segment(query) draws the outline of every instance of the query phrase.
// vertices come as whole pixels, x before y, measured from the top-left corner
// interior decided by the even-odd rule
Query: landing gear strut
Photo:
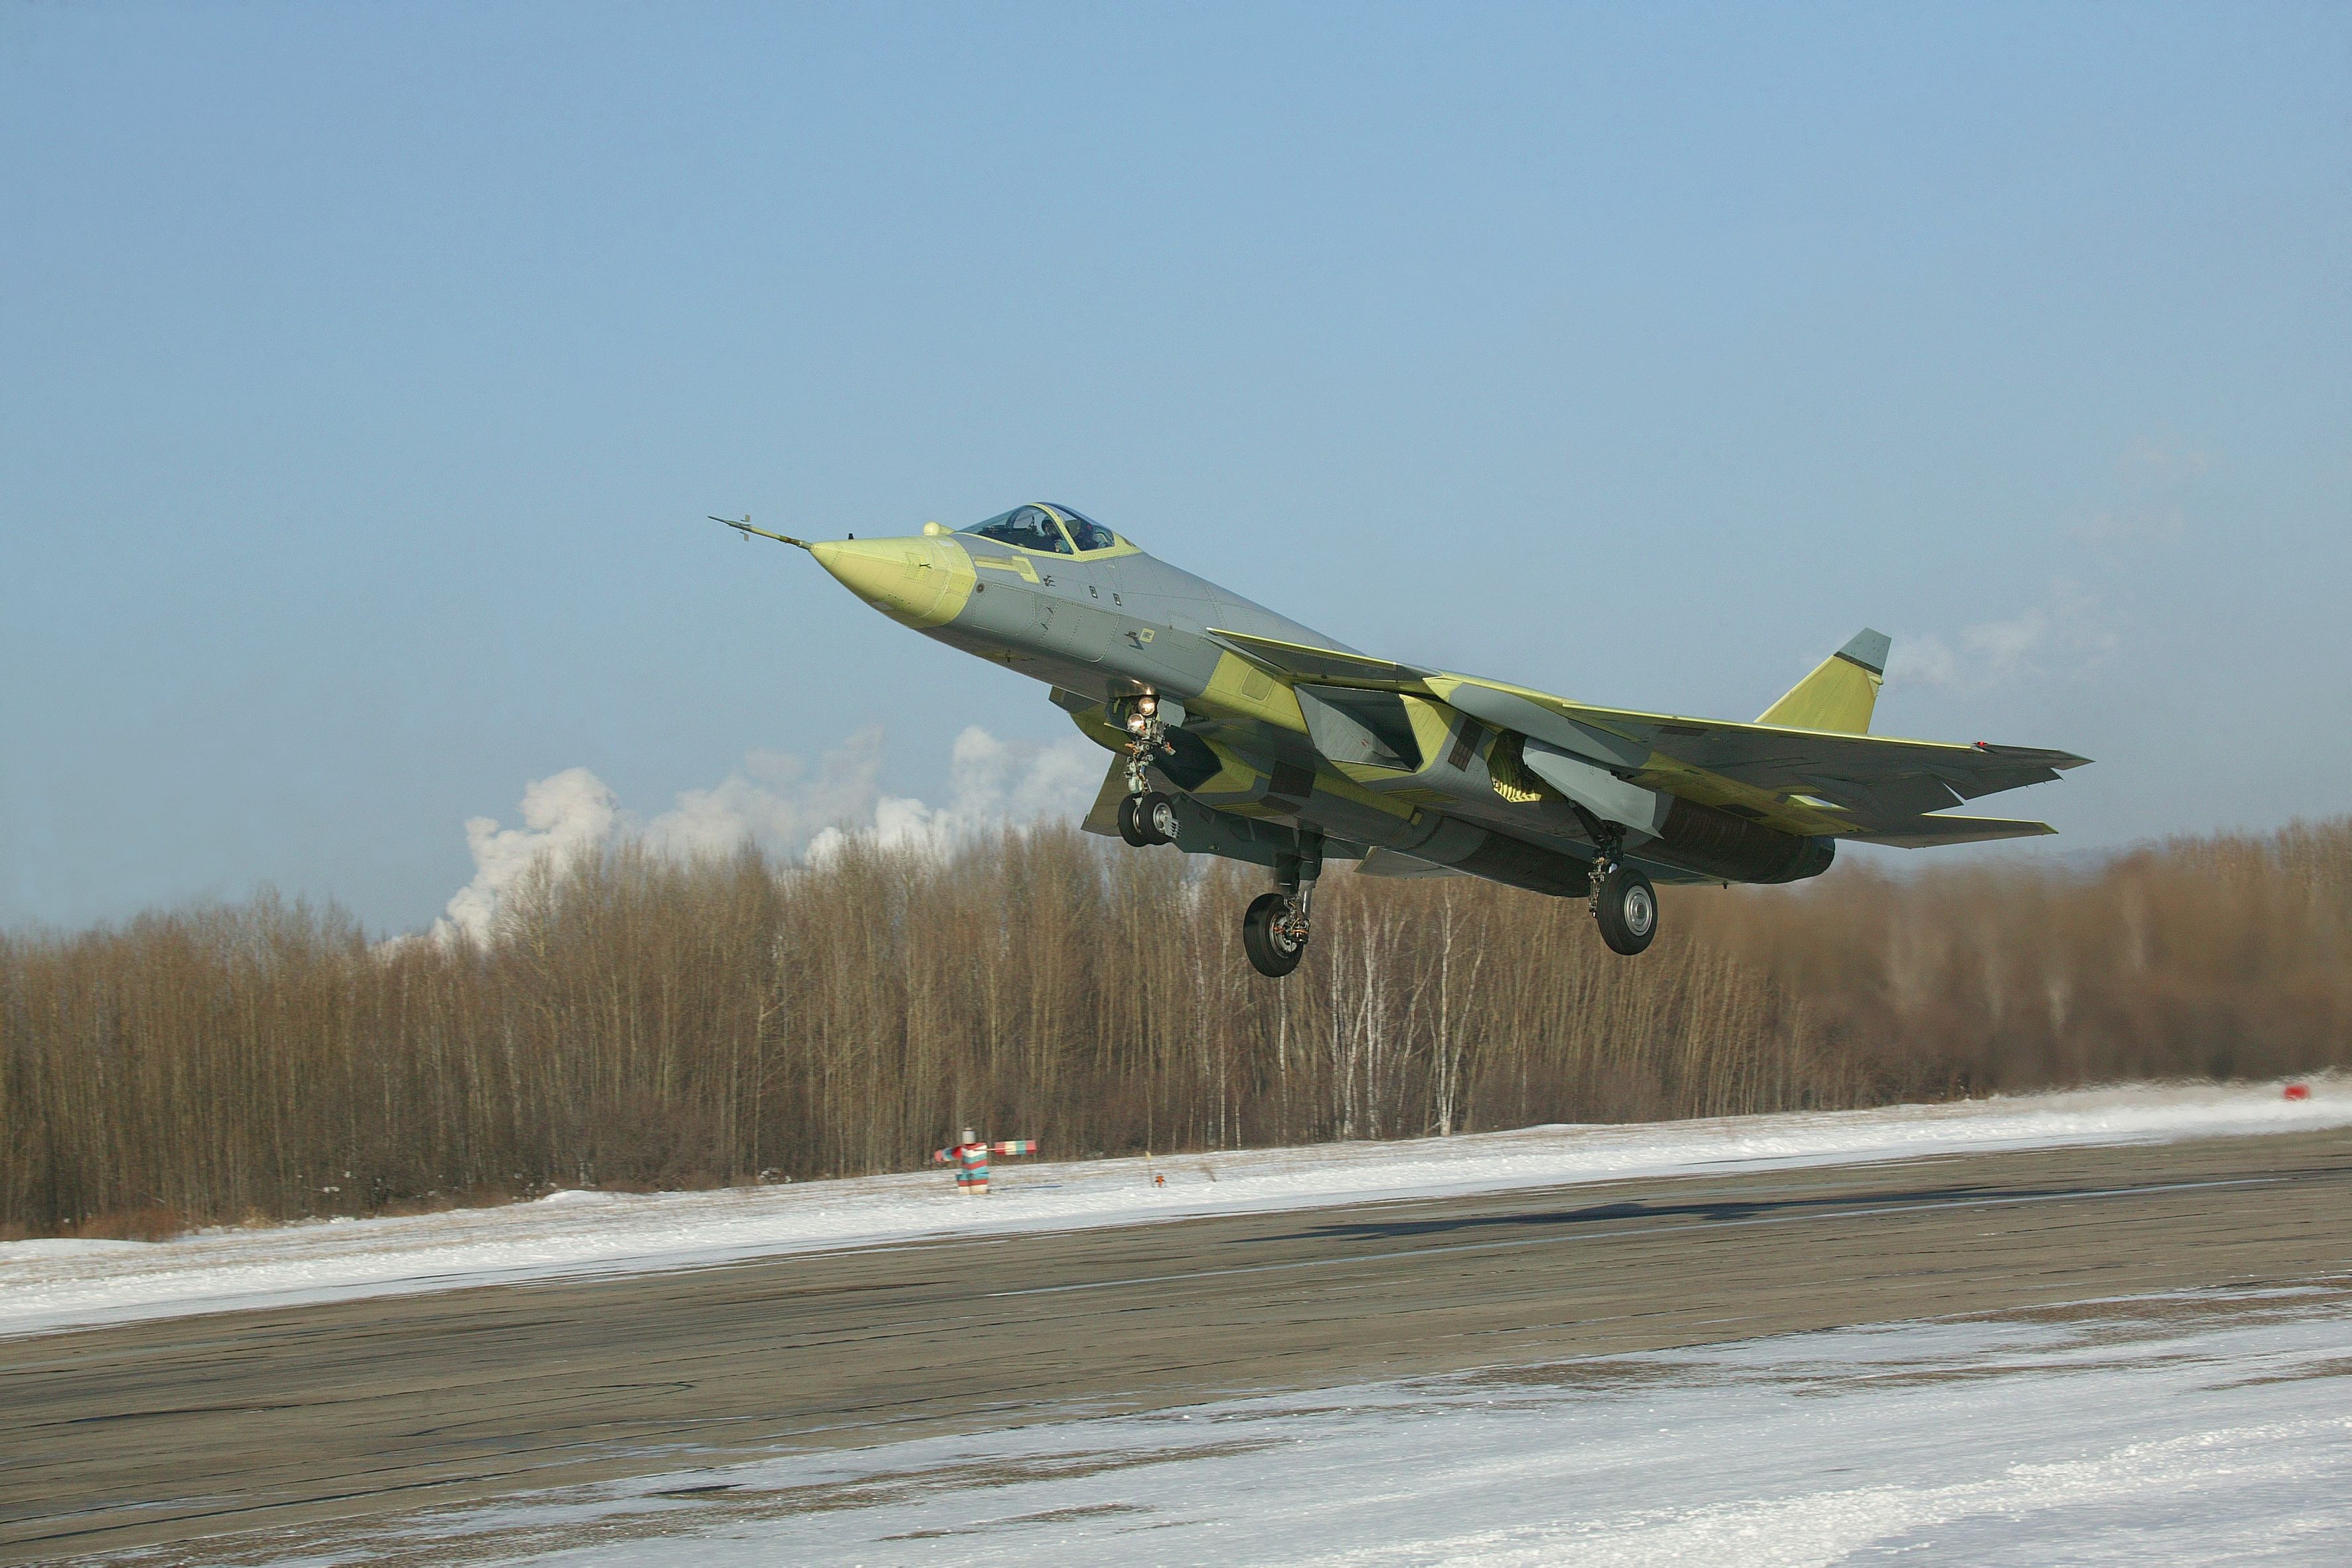
[[[1657,931],[1658,911],[1654,886],[1643,872],[1623,861],[1624,827],[1603,820],[1580,805],[1573,808],[1598,851],[1590,874],[1590,907],[1604,943],[1615,952],[1630,957],[1649,947]]]
[[[1311,903],[1322,859],[1322,837],[1318,832],[1301,831],[1299,852],[1280,857],[1276,867],[1277,889],[1254,899],[1245,914],[1243,929],[1244,952],[1258,973],[1278,979],[1295,971],[1304,956],[1310,931]]]
[[[1618,844],[1606,844],[1591,872],[1591,910],[1604,943],[1618,954],[1631,956],[1643,952],[1655,937],[1659,916],[1654,890],[1645,874],[1621,860]]]
[[[1122,839],[1137,847],[1176,843],[1180,822],[1170,796],[1150,788],[1147,771],[1161,755],[1172,755],[1175,748],[1167,739],[1169,715],[1156,693],[1147,692],[1125,701],[1124,726],[1127,731],[1125,780],[1129,793],[1118,807],[1118,825]]]

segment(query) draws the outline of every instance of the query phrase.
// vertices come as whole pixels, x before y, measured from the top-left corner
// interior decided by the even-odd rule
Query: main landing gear
[[[1623,861],[1624,828],[1578,805],[1574,808],[1598,852],[1590,872],[1590,908],[1605,944],[1618,954],[1631,956],[1645,951],[1654,938],[1659,922],[1655,890],[1645,874]]]
[[[1244,949],[1253,967],[1266,977],[1280,978],[1295,971],[1304,956],[1310,931],[1311,904],[1323,855],[1320,833],[1301,832],[1299,853],[1281,856],[1276,866],[1277,889],[1260,895],[1247,907],[1243,924]]]
[[[1606,846],[1591,871],[1591,909],[1604,943],[1615,952],[1629,956],[1640,953],[1650,945],[1657,931],[1658,913],[1655,892],[1645,874],[1621,860],[1616,846]]]

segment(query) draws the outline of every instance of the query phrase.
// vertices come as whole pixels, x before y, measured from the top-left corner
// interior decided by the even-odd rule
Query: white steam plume
[[[467,844],[477,869],[474,879],[450,900],[433,933],[444,942],[459,931],[481,940],[491,934],[503,894],[543,856],[565,857],[608,841],[618,818],[612,791],[587,768],[574,767],[527,784],[521,802],[523,827],[502,829],[496,819],[478,816],[466,822]]]
[[[680,793],[673,808],[644,822],[621,808],[610,788],[587,769],[575,767],[528,784],[521,800],[523,826],[505,829],[492,817],[470,819],[466,831],[477,874],[449,902],[432,931],[437,941],[491,936],[506,893],[544,856],[564,857],[628,838],[677,858],[730,853],[748,844],[778,855],[820,861],[858,839],[938,853],[995,826],[1085,811],[1108,763],[1102,750],[1077,735],[1051,744],[1001,740],[973,726],[958,735],[951,752],[949,801],[942,806],[880,793],[883,731],[868,728],[821,757],[813,769],[789,754],[757,750],[716,786]]]

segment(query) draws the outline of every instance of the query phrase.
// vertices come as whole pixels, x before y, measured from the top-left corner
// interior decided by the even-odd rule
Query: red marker
[[[2298,1083],[2286,1086],[2284,1092],[2284,1098],[2289,1100],[2304,1100],[2309,1098],[2310,1090],[2306,1085]]]

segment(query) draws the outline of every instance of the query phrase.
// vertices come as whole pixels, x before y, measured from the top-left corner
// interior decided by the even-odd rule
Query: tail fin
[[[1892,641],[1883,633],[1865,628],[1801,680],[1759,718],[1759,724],[1854,734],[1867,733]]]

